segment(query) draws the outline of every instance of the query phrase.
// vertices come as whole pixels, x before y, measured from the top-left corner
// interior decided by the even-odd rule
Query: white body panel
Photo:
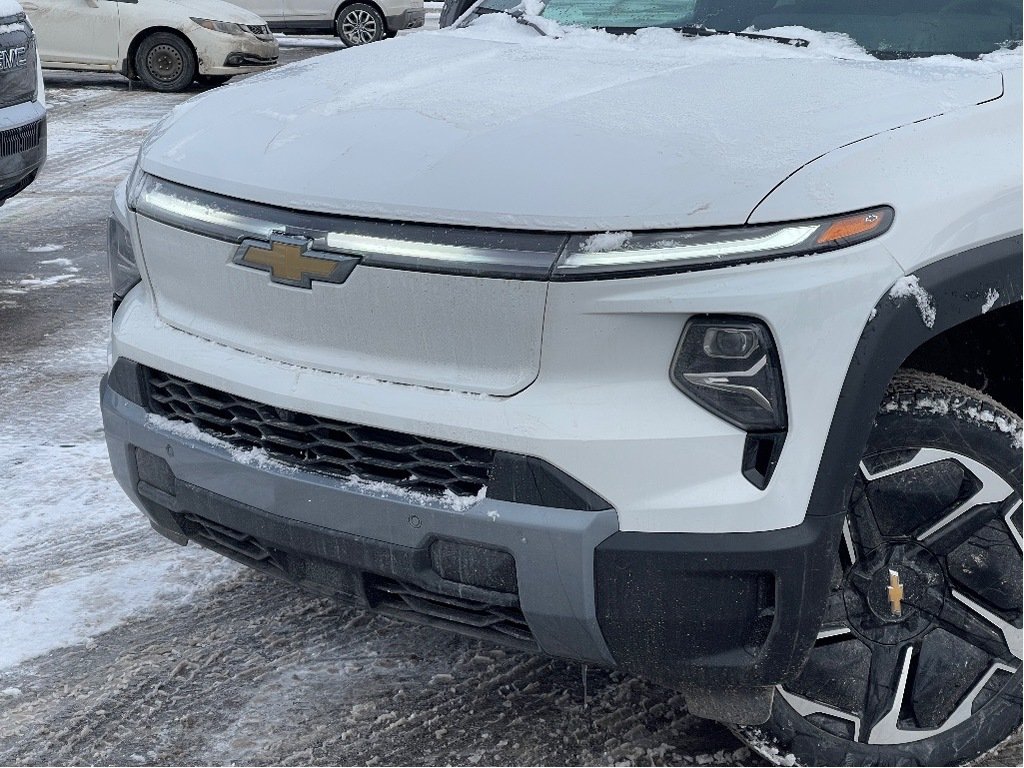
[[[180,376],[270,404],[341,420],[537,456],[566,471],[614,504],[622,530],[719,532],[776,529],[798,524],[803,518],[814,475],[850,355],[877,298],[902,272],[883,246],[876,244],[834,255],[683,275],[551,286],[545,320],[543,359],[537,381],[515,397],[492,397],[400,385],[280,363],[172,328],[158,319],[152,295],[144,285],[131,294],[115,318],[112,352]],[[779,344],[791,406],[790,435],[769,489],[760,492],[738,475],[745,433],[704,410],[672,386],[666,371],[686,318],[700,312],[742,312],[767,318]],[[830,316],[830,334],[822,335],[819,324],[805,321],[812,310]]]
[[[144,170],[179,183],[227,195],[294,208],[400,220],[546,230],[634,230],[740,224],[771,189],[793,171],[833,149],[939,113],[968,107],[1001,94],[1002,82],[994,66],[941,63],[842,61],[812,51],[740,40],[674,38],[654,52],[537,44],[537,34],[523,27],[526,43],[471,37],[472,29],[417,34],[324,57],[285,72],[239,86],[171,115],[156,130],[141,156]],[[345,175],[308,173],[307,157],[345,168]],[[834,109],[835,92],[842,92],[849,112]],[[381,158],[388,157],[390,173],[379,173]],[[254,115],[251,106],[257,99],[264,108]],[[243,114],[248,130],[236,130]],[[763,108],[769,91],[773,109]],[[444,86],[434,84],[444,71]]]
[[[24,7],[37,32],[40,57],[45,68],[105,71],[123,71],[125,62],[134,42],[153,28],[167,28],[179,31],[193,45],[199,62],[198,72],[205,75],[236,74],[262,70],[267,67],[225,67],[224,62],[229,53],[240,52],[267,58],[277,57],[278,45],[274,39],[258,39],[254,34],[230,35],[209,30],[192,21],[192,17],[261,26],[264,22],[259,16],[229,3],[216,0],[142,0],[134,2],[106,0],[29,0]]]
[[[159,126],[140,153],[143,171],[227,196],[301,209],[386,219],[572,231],[700,227],[811,218],[885,204],[897,211],[891,230],[874,241],[828,254],[670,275],[547,284],[537,378],[522,391],[474,380],[462,394],[425,355],[421,387],[399,366],[390,374],[378,358],[369,377],[343,358],[352,345],[315,353],[284,349],[266,325],[323,321],[314,292],[292,291],[291,304],[235,327],[215,302],[228,294],[230,248],[192,267],[216,288],[184,308],[172,275],[190,236],[143,223],[134,232],[143,280],[114,317],[112,353],[238,395],[300,412],[544,458],[613,504],[622,530],[717,532],[779,530],[802,522],[849,361],[875,306],[904,273],[946,254],[1020,232],[1020,53],[978,61],[848,62],[808,50],[734,40],[668,40],[647,50],[644,38],[610,44],[546,40],[519,26],[497,41],[468,31],[419,35],[316,60],[189,103]],[[758,490],[739,472],[745,434],[681,394],[668,379],[672,356],[687,318],[702,313],[744,314],[765,319],[778,345],[787,396],[790,432],[768,489]],[[236,119],[258,97],[268,107],[238,131]],[[301,119],[282,122],[274,113],[286,100]],[[772,83],[771,110],[757,94]],[[377,173],[385,146],[391,173]],[[531,314],[509,314],[517,331]],[[354,173],[316,172],[336,166]],[[841,92],[847,111],[834,108]]]

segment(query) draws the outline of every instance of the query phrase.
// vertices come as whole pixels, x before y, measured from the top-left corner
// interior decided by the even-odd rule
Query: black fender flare
[[[927,326],[913,298],[894,299],[886,292],[878,302],[860,337],[839,396],[806,512],[808,516],[826,516],[845,511],[845,505],[877,411],[893,376],[911,354],[929,340],[958,325],[981,315],[991,289],[998,291],[999,297],[989,309],[1007,306],[1022,301],[1022,236],[1016,235],[952,255],[913,271],[921,286],[929,295],[936,314],[933,325]]]

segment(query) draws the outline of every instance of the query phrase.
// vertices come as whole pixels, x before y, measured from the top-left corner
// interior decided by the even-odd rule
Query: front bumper
[[[400,14],[386,17],[386,23],[388,30],[394,32],[423,27],[425,20],[425,11],[422,9],[408,9]]]
[[[150,416],[143,396],[115,391],[105,378],[100,387],[103,417],[114,476],[159,532],[183,545],[188,539],[259,569],[389,615],[564,658],[624,669],[676,688],[746,688],[771,685],[796,675],[820,622],[838,535],[838,517],[815,518],[786,531],[740,534],[659,534],[619,532],[616,511],[566,509],[485,498],[462,510],[377,489],[364,490],[334,478],[246,457],[227,445]]]
[[[45,108],[39,102],[28,102],[0,110],[0,202],[19,192],[33,181],[45,161],[47,149],[46,116]]]
[[[197,26],[190,34],[190,38],[196,49],[199,59],[199,73],[203,75],[236,75],[265,70],[276,65],[279,57],[279,46],[275,38],[261,39],[251,35],[245,36],[228,35],[207,30]]]

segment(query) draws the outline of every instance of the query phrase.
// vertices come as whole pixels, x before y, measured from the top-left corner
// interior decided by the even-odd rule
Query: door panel
[[[282,0],[231,0],[232,4],[243,8],[249,10],[258,15],[266,21],[271,22],[277,21],[281,19],[283,15],[282,6]]]
[[[336,8],[340,5],[341,0],[282,0],[284,14],[287,19],[294,20],[312,21],[319,20],[333,21]]]
[[[104,68],[114,68],[120,63],[119,52],[119,3],[112,0],[27,0],[22,4],[36,32],[40,57],[45,66],[47,62],[80,64]]]

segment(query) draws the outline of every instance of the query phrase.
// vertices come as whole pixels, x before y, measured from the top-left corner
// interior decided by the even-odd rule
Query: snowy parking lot
[[[145,133],[169,109],[192,94],[166,95],[134,89],[118,76],[48,73],[50,136],[49,160],[39,181],[0,211],[0,499],[0,764],[292,764],[748,764],[756,760],[724,727],[689,715],[678,695],[628,676],[520,654],[432,629],[410,626],[317,599],[195,547],[180,548],[153,533],[111,478],[100,422],[96,385],[105,367],[110,302],[105,260],[106,219],[112,187],[128,172]],[[324,39],[284,48],[286,61],[327,53],[334,43]]]
[[[112,189],[129,171],[145,134],[169,109],[197,93],[161,94],[133,87],[119,76],[48,72],[49,159],[39,180],[0,211],[0,765],[92,764],[645,765],[763,765],[725,726],[689,715],[680,695],[631,676],[505,650],[486,642],[410,625],[317,598],[196,547],[180,548],[154,533],[112,479],[103,436],[97,391],[107,360],[110,293],[106,262],[106,223]],[[332,38],[283,38],[284,63],[320,55],[346,56]],[[1017,765],[1020,733],[999,751],[986,757],[980,765]]]

